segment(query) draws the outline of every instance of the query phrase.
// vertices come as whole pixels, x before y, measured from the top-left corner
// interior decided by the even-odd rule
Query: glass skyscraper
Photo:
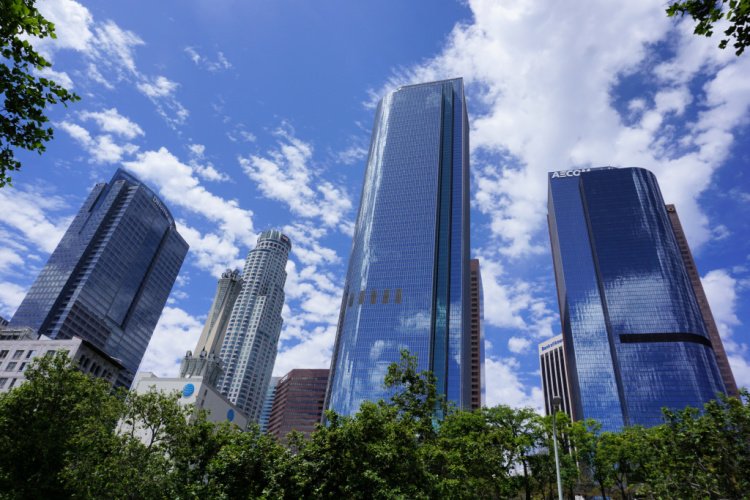
[[[291,240],[277,229],[261,232],[256,246],[247,256],[243,273],[241,288],[232,308],[220,352],[224,374],[216,388],[244,412],[250,422],[258,422],[263,406],[276,357],[279,337],[283,322],[281,314],[285,299],[284,288],[286,277],[285,268],[291,246]]]
[[[12,327],[28,327],[53,339],[82,338],[121,362],[125,368],[118,379],[118,385],[130,386],[187,252],[188,245],[176,230],[173,217],[158,197],[137,178],[123,170],[118,170],[109,183],[99,183],[93,189],[19,307],[11,322]]]
[[[439,392],[459,407],[469,408],[471,403],[471,379],[469,303],[469,131],[462,78],[402,87],[384,97],[377,109],[339,318],[325,406],[345,416],[356,412],[363,401],[389,397],[382,383],[389,364],[399,360],[401,348],[416,356],[420,370],[430,369],[436,375]]]
[[[644,168],[591,168],[549,173],[548,218],[571,397],[572,412],[575,419],[593,418],[601,422],[604,430],[618,430],[627,425],[656,425],[662,423],[661,407],[680,409],[688,406],[699,407],[725,391],[713,347],[655,176]]]

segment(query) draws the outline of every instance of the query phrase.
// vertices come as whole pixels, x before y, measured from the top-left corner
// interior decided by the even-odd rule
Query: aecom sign
[[[575,169],[564,171],[557,171],[553,172],[551,178],[575,177],[578,177],[582,173],[588,172],[592,169],[588,168],[583,169]]]

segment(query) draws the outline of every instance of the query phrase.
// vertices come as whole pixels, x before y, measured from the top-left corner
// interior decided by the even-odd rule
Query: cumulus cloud
[[[144,135],[144,133],[140,126],[118,112],[115,107],[96,112],[86,111],[79,114],[80,118],[84,121],[92,120],[99,126],[102,131],[123,137],[125,139],[131,140]]]
[[[287,124],[274,131],[277,138],[277,147],[268,151],[265,156],[253,155],[238,159],[244,171],[250,179],[256,182],[260,191],[268,198],[282,202],[296,215],[306,218],[318,218],[325,226],[334,227],[342,223],[352,207],[352,203],[345,189],[322,178],[322,170],[313,163],[313,146],[297,138]]]
[[[69,216],[60,217],[50,214],[68,208],[67,204],[62,198],[39,192],[27,187],[16,190],[0,189],[0,224],[10,228],[18,232],[23,240],[29,242],[45,252],[51,253],[58,244],[71,220]]]
[[[472,139],[477,187],[475,201],[477,208],[491,220],[490,228],[504,255],[515,258],[544,250],[546,172],[578,166],[639,165],[655,171],[667,199],[678,206],[687,223],[686,231],[695,246],[707,240],[710,234],[709,222],[696,201],[710,183],[712,173],[724,162],[733,141],[731,129],[744,122],[750,102],[750,61],[716,49],[713,41],[694,36],[689,22],[672,29],[661,5],[646,0],[630,2],[613,15],[609,6],[595,2],[562,3],[551,5],[540,0],[508,5],[488,0],[469,1],[474,17],[472,22],[455,26],[442,53],[422,64],[397,73],[377,95],[400,84],[464,76],[472,115]],[[634,124],[618,111],[618,84],[625,75],[657,82],[656,90],[631,103],[631,110],[638,113]],[[659,42],[669,37],[677,51],[656,67],[648,66]],[[690,84],[698,84],[698,98],[688,92]],[[690,120],[680,122],[673,118],[692,112]],[[617,43],[610,43],[612,33],[618,33]],[[717,71],[706,77],[705,68]]]
[[[69,121],[64,121],[59,124],[60,128],[66,132],[88,152],[90,156],[89,161],[93,163],[118,163],[125,157],[133,155],[139,147],[127,140],[144,134],[142,129],[136,124],[118,113],[115,107],[98,112],[80,112],[80,118],[84,121],[93,120],[104,133],[93,135],[86,129],[80,125]]]
[[[513,336],[508,341],[508,349],[512,352],[518,354],[527,352],[531,345],[531,341],[527,338]]]
[[[517,408],[528,407],[534,409],[539,413],[543,413],[543,396],[540,388],[528,385],[519,378],[520,364],[516,358],[499,358],[487,356],[485,360],[486,378],[486,406],[493,406],[502,404]]]
[[[25,296],[26,292],[26,288],[15,283],[5,281],[5,282],[0,283],[0,312],[5,318],[9,320],[15,312]]]
[[[178,376],[181,361],[187,350],[193,350],[203,328],[203,322],[178,307],[165,306],[140,366],[138,370],[152,372],[159,376]]]

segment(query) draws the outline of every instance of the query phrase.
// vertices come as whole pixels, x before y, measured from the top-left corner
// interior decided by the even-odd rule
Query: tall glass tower
[[[285,268],[291,246],[291,240],[279,231],[271,230],[260,233],[256,246],[247,256],[243,273],[241,290],[234,304],[221,348],[220,356],[224,366],[224,375],[216,388],[244,412],[250,422],[258,422],[275,362],[279,337],[283,321],[281,315],[285,298],[284,287],[286,276]]]
[[[118,170],[109,183],[99,183],[93,189],[19,307],[11,322],[12,327],[30,327],[39,333],[55,339],[65,339],[77,336],[89,341],[109,355],[121,361],[125,368],[118,379],[118,385],[130,386],[187,252],[188,245],[176,230],[173,217],[158,197],[137,178],[123,170]]]
[[[566,360],[574,419],[593,418],[601,422],[604,430],[615,431],[627,425],[653,426],[663,422],[661,408],[681,409],[687,406],[699,407],[725,391],[713,347],[655,176],[645,169],[604,167],[549,173],[548,217]]]
[[[469,409],[471,402],[471,376],[469,302],[469,131],[462,78],[402,87],[383,98],[377,109],[359,210],[341,306],[325,406],[343,415],[355,413],[363,401],[389,397],[383,382],[388,365],[400,359],[400,349],[407,349],[417,357],[419,368],[435,373],[439,392],[460,407]]]

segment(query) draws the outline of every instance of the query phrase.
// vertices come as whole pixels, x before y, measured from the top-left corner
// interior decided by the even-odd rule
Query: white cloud
[[[297,368],[330,368],[332,349],[336,332],[335,326],[315,327],[311,332],[305,333],[302,339],[296,344],[287,348],[282,347],[277,357],[273,372],[273,376],[283,376],[291,370]],[[282,333],[282,336],[291,336],[287,334]]]
[[[227,174],[218,171],[210,162],[206,162],[205,157],[205,146],[200,144],[187,145],[192,157],[189,164],[195,169],[196,174],[205,180],[216,182],[226,182],[231,180]]]
[[[45,252],[51,253],[58,244],[71,220],[69,217],[52,217],[49,212],[67,208],[67,204],[59,197],[25,188],[12,190],[8,189],[0,189],[0,223],[19,232],[24,240],[28,241]]]
[[[186,47],[185,51],[193,62],[198,66],[209,71],[214,72],[230,69],[232,66],[223,53],[220,50],[217,54],[216,60],[212,60],[200,54],[192,47]]]
[[[140,366],[138,370],[152,372],[159,376],[178,376],[180,363],[186,352],[194,349],[203,327],[203,323],[180,308],[165,306]]]
[[[527,352],[531,344],[531,340],[527,338],[518,337],[512,336],[508,341],[508,349],[515,354],[519,354]]]
[[[40,3],[40,11],[56,25],[57,39],[44,39],[35,42],[35,46],[46,55],[51,58],[55,51],[63,49],[71,49],[82,53],[88,62],[88,69],[85,76],[109,89],[114,89],[113,82],[126,81],[133,83],[137,89],[152,101],[158,114],[173,128],[185,123],[190,112],[179,102],[175,95],[178,84],[164,76],[150,76],[139,71],[135,59],[135,49],[146,44],[136,33],[122,28],[111,20],[96,22],[88,9],[79,3],[72,0],[45,0]],[[55,73],[54,76],[62,83],[72,83],[66,73]],[[223,54],[219,52],[219,61],[215,64],[224,65],[229,64]]]
[[[141,76],[141,80],[136,85],[137,89],[150,99],[155,106],[157,112],[172,128],[184,124],[189,115],[189,111],[178,101],[175,95],[179,84],[163,76],[158,76],[154,78],[149,78]]]
[[[750,60],[716,49],[714,40],[693,36],[690,22],[682,23],[674,30],[661,5],[647,0],[628,2],[613,15],[610,6],[598,2],[550,3],[539,0],[510,5],[488,0],[469,1],[474,17],[472,22],[455,26],[442,53],[422,64],[395,75],[386,86],[460,76],[465,78],[472,121],[472,145],[477,189],[474,203],[491,220],[490,229],[503,254],[512,258],[543,251],[547,245],[544,232],[547,172],[576,166],[633,165],[649,168],[657,174],[666,198],[685,214],[686,230],[694,247],[709,239],[708,219],[698,206],[698,197],[710,185],[712,173],[724,163],[733,142],[732,129],[745,122],[750,101]],[[633,124],[616,109],[620,77],[634,75],[657,83],[656,92],[630,103],[630,113],[638,112]],[[660,40],[673,42],[677,53],[655,69],[649,63]],[[687,88],[705,79],[705,83],[692,97]],[[678,116],[689,116],[686,124],[673,119]],[[618,34],[616,42],[604,42],[614,33]],[[700,73],[708,67],[716,73]]]
[[[139,136],[145,135],[140,126],[118,112],[116,108],[111,108],[96,112],[83,112],[79,114],[83,121],[92,120],[97,123],[102,131],[118,135],[126,139],[131,140]]]
[[[57,125],[66,132],[84,148],[91,156],[90,161],[96,163],[116,163],[121,161],[125,156],[129,156],[135,153],[139,148],[132,143],[119,144],[115,143],[113,137],[108,134],[93,136],[85,129],[79,125],[65,121]]]
[[[731,338],[733,329],[741,324],[739,319],[736,314],[737,297],[737,293],[736,289],[738,285],[737,280],[733,277],[725,269],[717,269],[707,273],[701,280],[710,305],[713,316],[720,334],[727,350],[734,351],[738,348]]]
[[[60,72],[56,71],[49,67],[46,67],[36,73],[41,77],[49,79],[62,86],[69,90],[73,89],[74,85],[72,80],[69,75],[65,72]]]
[[[92,43],[93,53],[98,62],[117,69],[122,68],[135,77],[139,74],[135,63],[134,49],[145,43],[140,37],[133,32],[121,28],[115,23],[109,20],[99,24],[94,27],[94,38]]]
[[[26,288],[8,281],[0,283],[0,313],[9,321],[22,301],[26,294]]]
[[[486,396],[486,406],[493,406],[502,404],[517,408],[524,407],[529,407],[543,414],[543,396],[540,388],[535,386],[530,387],[519,379],[520,364],[516,358],[498,358],[487,356],[485,360]]]
[[[336,154],[336,158],[338,162],[348,165],[352,165],[360,161],[365,159],[367,157],[368,151],[365,147],[354,145]]]
[[[249,178],[256,182],[260,191],[268,198],[283,202],[296,215],[306,218],[317,218],[327,226],[335,227],[342,223],[353,206],[344,188],[325,180],[321,176],[321,169],[314,166],[312,160],[313,150],[312,145],[295,137],[287,125],[274,132],[278,139],[277,148],[268,151],[265,156],[252,155],[247,158],[239,158],[240,165]]]
[[[38,8],[41,14],[55,25],[56,39],[47,38],[35,43],[35,47],[51,58],[54,51],[60,49],[71,49],[79,51],[85,51],[89,49],[89,45],[93,37],[91,29],[93,19],[87,8],[72,0],[43,0],[38,3]]]
[[[179,85],[163,76],[158,76],[150,81],[144,80],[136,85],[141,92],[148,97],[153,98],[167,97],[172,96]]]

